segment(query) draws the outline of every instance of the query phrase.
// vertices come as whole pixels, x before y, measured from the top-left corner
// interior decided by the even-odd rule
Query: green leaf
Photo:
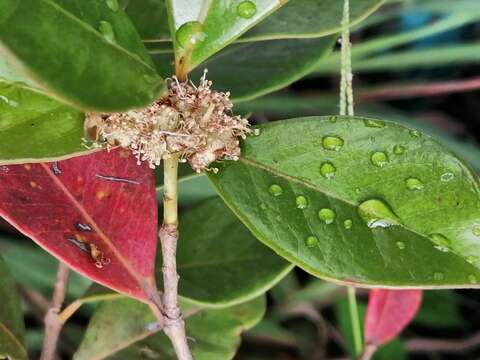
[[[425,291],[423,294],[422,304],[420,309],[414,320],[416,324],[437,328],[445,328],[460,327],[465,324],[465,320],[462,317],[460,306],[460,299],[454,291],[443,291]]]
[[[24,360],[29,359],[23,344],[23,339],[25,330],[24,328],[23,317],[20,300],[17,294],[15,284],[5,263],[0,257],[0,297],[1,301],[0,312],[0,358],[8,358],[12,360]]]
[[[193,2],[189,0],[167,0],[167,6],[170,19],[170,26],[173,37],[177,63],[182,63],[181,67],[186,69],[186,73],[224,47],[231,43],[242,34],[284,4],[284,0],[266,0],[260,1],[238,0],[206,0]]]
[[[137,0],[133,1],[129,1],[125,9],[126,13],[132,21],[141,37],[145,41],[153,40],[158,41],[171,41],[168,23],[168,19],[165,2],[164,0]]]
[[[128,299],[104,302],[98,308],[87,329],[83,342],[74,356],[74,360],[93,359],[136,359],[156,357],[166,360],[174,360],[175,356],[167,338],[153,326],[154,319],[147,305]],[[265,298],[261,297],[246,303],[223,309],[201,309],[184,303],[183,309],[187,317],[186,321],[187,335],[195,340],[190,343],[195,360],[227,360],[232,358],[240,340],[240,333],[256,324],[263,316],[265,309]]]
[[[333,36],[324,38],[296,40],[276,40],[232,45],[202,65],[197,71],[193,73],[192,78],[199,78],[204,67],[209,69],[208,78],[213,81],[215,89],[230,91],[234,100],[239,101],[248,100],[282,88],[300,79],[315,69],[318,65],[330,52],[335,40]]]
[[[58,261],[45,251],[27,239],[10,238],[4,235],[0,236],[0,252],[4,257],[6,263],[11,270],[14,280],[26,287],[34,289],[46,296],[50,297],[53,290],[54,281],[58,266]],[[83,294],[92,282],[77,273],[72,272],[69,279],[69,285],[67,295],[69,299],[75,299]]]
[[[86,0],[41,0],[35,1],[1,0],[0,5],[0,49],[12,63],[35,80],[41,87],[46,89],[56,97],[85,110],[118,111],[146,105],[156,98],[164,86],[164,82],[155,71],[135,29],[122,9],[110,8],[106,1]]]
[[[250,137],[245,141],[240,161],[219,164],[219,173],[209,175],[221,196],[258,239],[292,262],[316,276],[338,282],[370,286],[413,287],[476,287],[480,276],[480,254],[479,188],[478,179],[464,163],[434,140],[418,131],[392,123],[362,118],[310,117],[272,123],[261,127],[261,136]]]
[[[336,0],[308,0],[300,2],[291,0],[287,4],[244,35],[240,41],[253,41],[277,39],[306,38],[319,37],[333,34],[341,31],[341,22],[343,11],[343,2]],[[351,1],[350,10],[351,26],[355,25],[363,20],[381,6],[386,1],[382,0],[357,0]]]
[[[180,277],[179,290],[181,296],[193,301],[209,306],[228,306],[249,300],[262,294],[274,285],[292,269],[292,265],[284,260],[254,238],[248,230],[223,203],[220,198],[216,197],[199,204],[180,218],[180,239],[177,254],[177,266]],[[161,279],[161,255],[157,263],[157,279]]]
[[[90,152],[82,143],[84,114],[49,97],[34,89],[20,83],[11,83],[0,80],[0,132],[2,139],[2,145],[0,149],[0,164],[22,163],[55,160],[76,155],[84,154]]]

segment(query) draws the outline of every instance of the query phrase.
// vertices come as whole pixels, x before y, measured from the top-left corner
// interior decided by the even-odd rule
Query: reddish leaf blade
[[[0,172],[0,215],[50,253],[83,275],[112,289],[142,300],[146,299],[145,290],[154,284],[154,269],[157,239],[157,208],[154,175],[147,165],[137,165],[136,159],[123,149],[100,152],[55,163],[31,164],[4,166]]]
[[[414,318],[420,306],[422,299],[422,290],[396,290],[374,289],[370,291],[368,306],[365,321],[365,342],[367,346],[372,346],[377,347],[395,338]]]

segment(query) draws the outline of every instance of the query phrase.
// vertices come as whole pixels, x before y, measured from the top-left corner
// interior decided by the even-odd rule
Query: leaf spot
[[[82,223],[77,223],[76,226],[77,229],[81,231],[92,231],[92,229],[88,224]]]
[[[96,195],[97,199],[102,200],[107,197],[108,197],[109,193],[105,191],[101,190],[100,190],[96,192]]]

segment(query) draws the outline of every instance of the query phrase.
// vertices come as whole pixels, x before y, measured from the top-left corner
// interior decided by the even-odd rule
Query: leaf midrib
[[[13,341],[17,346],[20,351],[25,353],[25,359],[27,356],[26,351],[23,345],[20,341],[10,330],[4,323],[0,321],[0,330],[10,338],[13,340]]]

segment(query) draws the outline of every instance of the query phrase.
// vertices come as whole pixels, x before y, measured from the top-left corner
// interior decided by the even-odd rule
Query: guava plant
[[[413,316],[421,300],[421,289],[477,287],[480,271],[479,182],[467,164],[435,140],[417,130],[382,119],[354,116],[349,29],[381,6],[382,0],[331,1],[235,0],[224,1],[150,0],[0,0],[0,166],[0,215],[60,261],[53,297],[46,317],[42,359],[55,359],[57,338],[63,325],[84,303],[99,303],[74,359],[137,359],[146,357],[145,349],[153,349],[163,359],[231,359],[242,331],[259,322],[265,307],[265,293],[296,266],[319,278],[349,286],[354,311],[354,287],[408,289],[402,291],[372,290],[365,328],[365,359],[369,358],[377,346],[397,335]],[[237,115],[232,103],[255,98],[286,86],[315,69],[332,50],[341,32],[340,114],[291,119],[250,127],[247,114]],[[5,266],[0,262],[2,302],[0,309],[0,355],[11,359],[27,359],[18,300]],[[203,202],[178,217],[178,184],[208,178],[218,194],[199,194]],[[83,296],[63,306],[70,268],[95,282]],[[158,222],[157,206],[164,215]]]

